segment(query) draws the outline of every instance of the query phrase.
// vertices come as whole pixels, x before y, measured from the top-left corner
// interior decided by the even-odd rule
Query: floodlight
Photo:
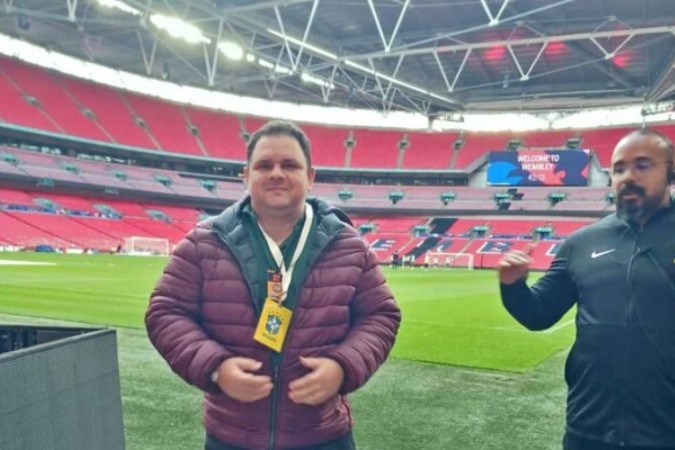
[[[182,39],[187,42],[192,44],[201,43],[210,43],[211,39],[203,35],[203,33],[196,27],[180,19],[159,14],[154,14],[150,16],[150,21],[157,27],[166,31],[173,37]]]
[[[304,82],[317,85],[322,87],[326,87],[331,89],[335,88],[334,84],[327,81],[323,79],[310,74],[308,72],[304,72],[301,74],[301,78]]]
[[[223,41],[218,44],[219,50],[224,54],[226,58],[236,61],[241,61],[244,55],[244,52],[241,46],[234,42],[230,41]]]
[[[98,3],[102,6],[119,10],[130,14],[139,16],[141,15],[141,11],[119,0],[98,0]]]

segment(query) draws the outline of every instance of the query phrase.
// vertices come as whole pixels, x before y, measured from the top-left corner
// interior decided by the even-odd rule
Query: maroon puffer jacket
[[[392,347],[401,317],[399,309],[374,257],[356,231],[339,220],[340,211],[317,199],[310,199],[318,218],[317,228],[310,246],[311,269],[299,293],[274,392],[270,397],[253,403],[241,403],[224,394],[210,380],[210,376],[224,359],[233,356],[247,357],[264,362],[260,372],[272,376],[271,351],[252,340],[257,320],[253,300],[262,286],[255,285],[245,275],[254,271],[254,255],[241,220],[242,201],[227,209],[217,218],[198,225],[176,248],[152,295],[145,320],[150,340],[176,373],[189,383],[205,391],[204,423],[207,430],[221,441],[245,448],[264,449],[272,446],[279,449],[316,445],[342,436],[351,429],[350,408],[345,395],[363,385],[384,361]],[[330,357],[344,368],[345,378],[340,394],[319,406],[297,405],[288,398],[288,383],[308,373],[298,360],[300,355]],[[272,423],[272,404],[276,402],[276,421]]]

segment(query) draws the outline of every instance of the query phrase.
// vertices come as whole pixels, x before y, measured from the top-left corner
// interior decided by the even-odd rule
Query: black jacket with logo
[[[613,214],[572,234],[564,243],[545,275],[529,289],[524,281],[500,287],[505,308],[521,323],[531,330],[541,330],[552,326],[576,303],[577,337],[566,362],[565,378],[568,385],[567,432],[580,437],[617,445],[667,447],[675,447],[675,208],[671,206],[660,211],[643,227],[620,220]]]

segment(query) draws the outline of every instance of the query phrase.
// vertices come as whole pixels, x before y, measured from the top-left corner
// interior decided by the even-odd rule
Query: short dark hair
[[[638,135],[651,137],[661,141],[663,145],[662,145],[667,157],[668,161],[672,163],[674,162],[674,155],[675,153],[673,144],[669,137],[658,131],[645,127],[641,127],[641,128],[630,133],[626,137]]]
[[[251,135],[247,145],[247,163],[251,161],[254,149],[261,138],[267,136],[288,136],[295,139],[299,144],[308,164],[308,168],[312,168],[311,159],[311,144],[305,133],[296,125],[292,122],[275,120],[265,124]]]

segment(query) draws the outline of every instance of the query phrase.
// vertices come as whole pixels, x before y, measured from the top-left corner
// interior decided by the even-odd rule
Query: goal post
[[[170,253],[170,243],[168,239],[163,238],[147,237],[134,236],[130,237],[126,237],[124,241],[124,253],[131,255],[152,256],[168,256]]]
[[[430,263],[431,266],[442,268],[464,268],[470,270],[474,270],[474,255],[467,253],[458,253],[436,252],[428,252]]]

